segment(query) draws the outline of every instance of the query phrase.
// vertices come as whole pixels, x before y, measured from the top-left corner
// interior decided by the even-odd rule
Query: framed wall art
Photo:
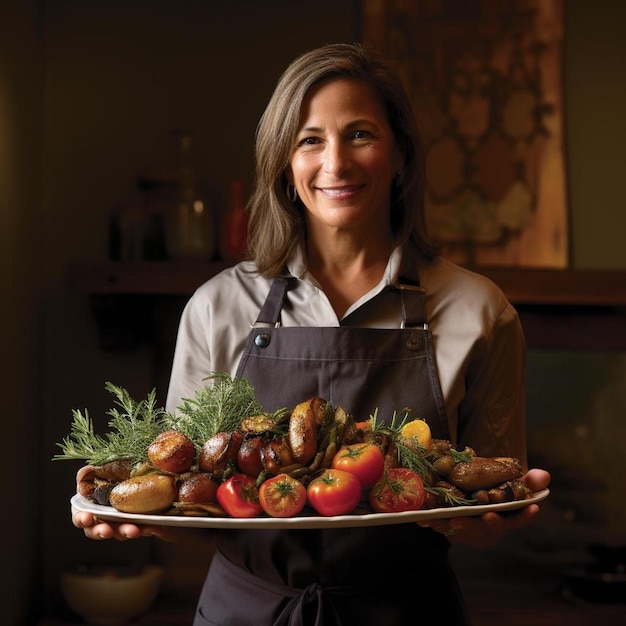
[[[363,40],[384,52],[396,65],[410,93],[425,146],[427,171],[426,213],[431,232],[442,245],[446,256],[466,266],[526,267],[566,268],[569,264],[568,212],[564,151],[562,67],[563,41],[563,0],[363,0]]]

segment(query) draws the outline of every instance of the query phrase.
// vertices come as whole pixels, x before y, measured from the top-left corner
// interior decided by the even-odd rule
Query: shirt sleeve
[[[201,312],[202,308],[198,302],[198,298],[194,296],[189,301],[184,308],[179,325],[166,403],[166,409],[173,414],[181,403],[183,398],[193,398],[205,378],[211,374],[212,366],[208,341],[208,326],[210,322],[209,317]]]
[[[459,406],[458,417],[458,441],[461,447],[468,445],[475,449],[481,456],[505,456],[518,458],[522,462],[523,468],[527,468],[525,427],[526,411],[525,386],[526,382],[526,342],[517,312],[509,302],[504,300],[502,311],[495,319],[489,333],[475,346],[469,359],[466,374],[466,393]]]

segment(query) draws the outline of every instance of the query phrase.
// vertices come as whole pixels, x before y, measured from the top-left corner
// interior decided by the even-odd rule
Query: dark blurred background
[[[3,474],[13,497],[6,498],[2,516],[2,570],[5,624],[75,623],[60,594],[59,574],[80,562],[117,559],[172,564],[167,585],[189,607],[206,566],[206,555],[191,555],[146,541],[127,543],[89,541],[69,523],[69,498],[74,489],[75,462],[50,462],[58,442],[69,433],[72,409],[86,409],[101,422],[112,401],[103,384],[107,380],[126,387],[138,399],[156,385],[156,346],[148,340],[126,350],[104,350],[89,296],[68,281],[68,268],[74,263],[104,260],[110,256],[110,220],[117,207],[136,198],[138,177],[171,159],[171,131],[192,130],[196,159],[217,216],[225,213],[230,180],[241,179],[248,188],[252,182],[254,132],[258,120],[282,70],[299,53],[324,43],[360,39],[363,8],[358,0],[317,0],[313,2],[238,0],[3,0],[0,4],[0,246],[2,256]],[[457,555],[459,571],[480,606],[483,588],[516,587],[559,600],[563,569],[585,559],[589,542],[625,543],[626,502],[617,484],[626,426],[626,354],[604,347],[575,350],[532,349],[529,355],[529,459],[554,471],[553,492],[538,524],[496,550]],[[564,90],[572,269],[626,269],[624,179],[626,132],[626,5],[619,0],[567,0],[565,15]],[[525,623],[566,623],[526,619]]]

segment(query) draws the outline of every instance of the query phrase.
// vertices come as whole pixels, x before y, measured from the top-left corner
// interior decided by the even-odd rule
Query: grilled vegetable
[[[465,492],[471,492],[483,489],[488,489],[504,482],[522,477],[522,466],[517,459],[489,457],[475,457],[470,461],[457,463],[447,474],[447,480]]]

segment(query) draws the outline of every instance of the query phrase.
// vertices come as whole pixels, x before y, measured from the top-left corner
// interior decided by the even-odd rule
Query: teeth
[[[343,188],[341,189],[323,189],[324,193],[331,196],[337,196],[352,192],[354,188]]]

